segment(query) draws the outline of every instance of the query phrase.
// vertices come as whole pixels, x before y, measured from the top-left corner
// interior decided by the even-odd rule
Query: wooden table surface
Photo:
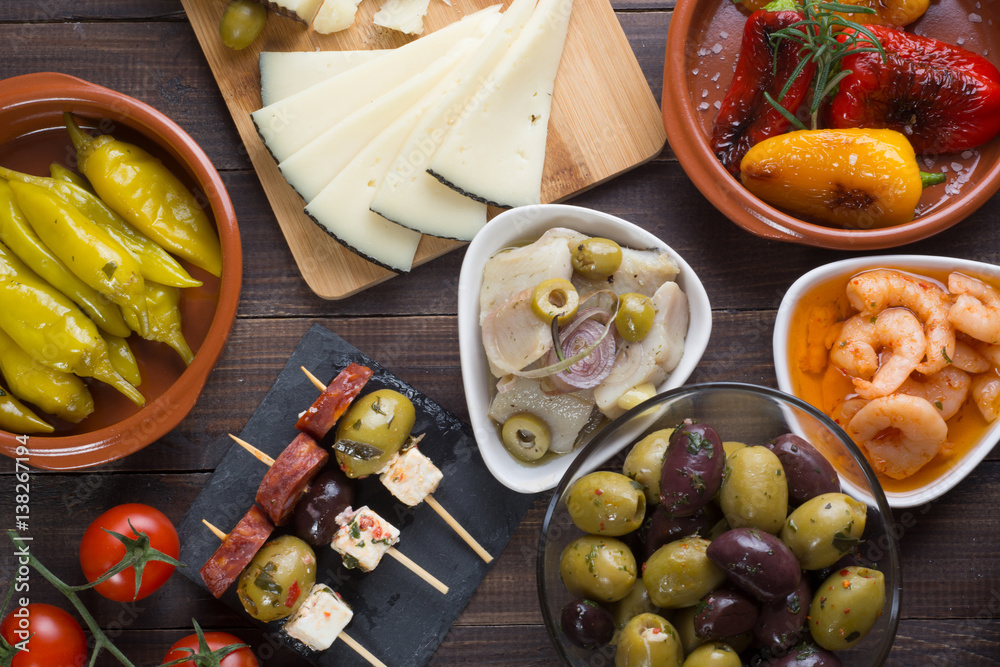
[[[0,2],[0,78],[41,71],[64,72],[128,94],[162,110],[195,138],[221,173],[238,213],[244,252],[243,293],[229,343],[195,408],[179,427],[156,443],[123,461],[78,473],[34,473],[31,478],[30,529],[35,554],[66,581],[82,581],[75,550],[86,525],[104,509],[122,502],[143,502],[160,507],[177,523],[225,453],[221,438],[227,432],[239,432],[272,383],[299,339],[314,323],[323,324],[466,421],[469,417],[461,387],[456,318],[457,280],[464,253],[461,249],[348,299],[330,302],[315,297],[301,280],[186,16],[176,0],[46,0],[35,2]],[[654,232],[681,253],[701,276],[712,300],[714,323],[710,345],[691,382],[729,380],[776,386],[770,347],[775,311],[787,287],[806,270],[852,254],[765,241],[745,233],[715,211],[691,184],[667,146],[656,160],[569,201],[626,218]],[[903,607],[891,665],[994,665],[1000,657],[1000,461],[994,452],[956,489],[933,503],[894,514],[903,552]],[[540,496],[431,661],[433,665],[499,664],[558,665],[542,622],[536,595],[534,549],[547,497]],[[133,604],[113,603],[88,593],[83,600],[136,665],[158,664],[170,644],[190,631],[192,616],[205,628],[230,630],[252,643],[263,664],[297,666],[304,663],[184,577],[176,575],[155,595]],[[660,96],[664,47],[673,4],[668,0],[615,0],[614,7],[657,100]],[[1000,200],[996,197],[968,220],[937,237],[897,250],[1000,262]],[[13,462],[0,460],[0,528],[13,521]],[[39,578],[32,580],[31,599],[65,605],[65,600]],[[16,566],[8,548],[0,548],[0,581],[10,581]]]

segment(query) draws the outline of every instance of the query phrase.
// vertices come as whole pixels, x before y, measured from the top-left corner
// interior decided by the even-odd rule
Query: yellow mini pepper
[[[108,347],[109,357],[115,370],[132,385],[138,387],[141,383],[141,375],[137,361],[126,339],[122,337],[105,334],[101,334]]]
[[[91,394],[85,383],[75,375],[50,368],[38,362],[14,342],[4,331],[0,330],[0,370],[12,394],[20,399],[31,403],[47,413],[73,423],[78,423],[94,411],[94,402]]]
[[[0,428],[16,434],[49,433],[54,431],[53,427],[33,413],[30,409],[23,405],[12,395],[0,387]]]
[[[221,276],[222,259],[220,242],[211,222],[190,190],[156,158],[138,146],[115,139],[109,135],[92,137],[79,128],[71,114],[66,113],[64,119],[72,141],[76,149],[79,168],[98,194],[110,207],[167,250],[216,276]]]
[[[925,174],[919,170],[913,148],[903,134],[890,130],[863,129],[799,130],[776,136],[758,143],[747,152],[740,164],[741,179],[745,187],[762,200],[799,216],[844,228],[865,229],[886,227],[912,221],[924,187],[943,182],[944,174]]]
[[[147,281],[145,288],[145,296],[150,330],[144,334],[137,329],[138,324],[128,313],[124,313],[126,321],[140,336],[147,340],[164,343],[173,348],[181,357],[186,365],[191,365],[194,355],[182,332],[182,321],[179,305],[180,291],[176,288]]]

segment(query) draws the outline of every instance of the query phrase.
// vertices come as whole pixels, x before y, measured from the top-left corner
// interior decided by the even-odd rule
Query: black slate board
[[[345,632],[389,666],[425,665],[490,569],[426,503],[411,508],[397,501],[374,476],[358,482],[355,506],[367,505],[402,530],[397,549],[451,588],[444,596],[393,559],[386,556],[371,574],[344,568],[339,555],[329,548],[318,548],[317,581],[332,585],[354,609],[354,617]],[[496,481],[482,461],[470,428],[417,390],[404,383],[335,334],[317,324],[308,332],[239,436],[276,458],[298,432],[293,427],[299,413],[310,405],[319,393],[300,369],[302,365],[326,383],[351,362],[361,363],[375,371],[361,394],[388,387],[409,396],[417,409],[413,434],[426,434],[419,447],[442,471],[445,477],[433,495],[494,557],[500,555],[534,497],[515,493]],[[201,522],[205,518],[225,532],[234,526],[254,501],[255,493],[267,467],[234,443],[179,525],[183,573],[204,588],[199,569],[218,547],[219,541]],[[316,664],[328,667],[369,664],[339,639],[326,652],[314,653],[280,631],[281,621],[266,625],[276,636]],[[221,599],[242,613],[233,585]]]

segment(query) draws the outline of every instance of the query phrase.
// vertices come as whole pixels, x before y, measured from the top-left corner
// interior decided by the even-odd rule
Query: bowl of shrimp
[[[806,401],[823,411],[853,439],[876,472],[891,507],[910,507],[925,504],[943,495],[971,473],[1000,439],[1000,291],[1000,266],[965,259],[911,255],[888,255],[849,259],[824,265],[800,277],[785,294],[777,313],[773,343],[774,362],[779,388]]]

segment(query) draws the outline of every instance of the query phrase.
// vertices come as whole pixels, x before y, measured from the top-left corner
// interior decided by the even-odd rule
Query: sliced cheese
[[[276,13],[296,19],[308,25],[311,23],[319,7],[323,0],[260,0],[265,6]]]
[[[344,245],[380,265],[395,271],[405,272],[410,270],[421,237],[420,233],[388,221],[370,210],[372,199],[392,160],[426,109],[441,100],[453,84],[452,78],[446,75],[412,107],[394,121],[360,152],[305,208],[306,213],[325,230]],[[460,62],[468,52],[468,48],[454,55],[456,62]],[[456,51],[460,51],[461,45],[456,45]]]
[[[347,51],[271,52],[261,52],[259,56],[259,66],[261,81],[261,94],[263,106],[267,106],[376,58],[391,51],[387,50],[355,50]]]
[[[418,35],[423,34],[423,19],[428,10],[429,0],[386,0],[377,13],[373,17],[374,24],[399,31],[407,34]]]
[[[499,18],[498,5],[468,16],[422,38],[409,43],[373,60],[253,112],[251,116],[264,143],[279,162],[287,158],[329,128],[367,103],[418,74],[443,55],[460,40],[469,37],[486,35]]]
[[[360,0],[324,0],[312,24],[313,29],[320,34],[329,34],[346,29],[353,25]]]
[[[306,202],[311,201],[336,177],[357,154],[383,130],[415,104],[448,72],[454,68],[456,55],[465,52],[478,42],[473,37],[459,42],[449,54],[433,62],[426,70],[362,107],[280,163],[279,168],[286,179]]]
[[[456,86],[442,102],[424,115],[396,157],[385,179],[380,186],[372,203],[372,210],[392,221],[423,233],[461,240],[471,240],[487,221],[487,206],[446,186],[426,172],[427,166],[452,124],[467,110],[474,110],[478,103],[478,91],[525,26],[535,6],[535,0],[514,0],[499,22],[462,68],[456,72]]]
[[[489,77],[478,106],[457,120],[429,163],[428,170],[448,185],[486,203],[509,207],[539,203],[547,133],[554,83],[564,45],[572,7],[572,0],[540,0],[528,23]]]

